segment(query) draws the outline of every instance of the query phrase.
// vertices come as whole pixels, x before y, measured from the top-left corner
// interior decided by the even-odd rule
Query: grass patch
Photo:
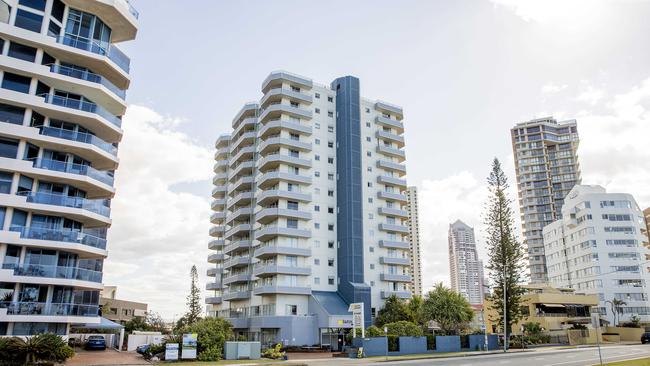
[[[210,366],[229,365],[248,364],[261,365],[259,366],[267,365],[271,365],[275,366],[279,363],[284,362],[283,365],[292,366],[301,366],[304,364],[298,363],[292,363],[289,361],[287,362],[280,360],[259,359],[261,360],[225,360],[209,362],[193,361],[181,361],[166,363],[164,364],[175,365],[200,366]]]
[[[620,361],[608,363],[603,364],[603,366],[650,366],[650,358],[644,358],[642,359],[630,360],[624,361]]]

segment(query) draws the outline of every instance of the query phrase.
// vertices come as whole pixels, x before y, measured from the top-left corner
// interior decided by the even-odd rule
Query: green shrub
[[[366,337],[380,337],[385,336],[383,330],[376,326],[372,325],[366,329],[365,334]]]
[[[223,359],[224,345],[227,340],[233,339],[232,326],[229,322],[221,318],[209,317],[200,320],[192,324],[182,327],[178,332],[182,334],[191,333],[197,333],[198,337],[197,342],[197,359],[200,361],[217,361]]]
[[[17,364],[56,363],[63,363],[74,355],[74,350],[66,344],[60,336],[50,333],[46,333],[30,337],[26,339],[15,337],[0,339],[0,359],[8,365]]]
[[[411,322],[404,321],[400,321],[392,323],[384,324],[388,331],[387,334],[397,336],[423,336],[424,334],[422,328]]]
[[[268,348],[262,352],[261,356],[265,358],[274,359],[281,359],[285,356],[285,352],[282,352],[282,344],[278,343],[275,347],[271,348]]]

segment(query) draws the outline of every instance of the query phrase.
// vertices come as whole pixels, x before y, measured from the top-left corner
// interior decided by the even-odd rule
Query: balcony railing
[[[86,305],[67,303],[52,303],[30,302],[0,302],[0,308],[7,308],[7,315],[33,315],[56,316],[81,316],[94,317],[99,315],[99,306],[95,305]]]
[[[104,205],[105,200],[92,200],[79,197],[75,197],[59,194],[54,194],[43,192],[18,192],[17,195],[27,197],[27,202],[34,203],[52,205],[75,208],[86,210],[106,217],[110,217],[110,208]]]
[[[110,172],[100,171],[90,166],[55,160],[38,158],[34,158],[32,159],[26,159],[33,161],[33,166],[36,168],[56,171],[87,176],[110,186],[113,186],[114,178]]]
[[[41,135],[54,137],[90,144],[95,146],[115,156],[117,155],[117,147],[107,142],[106,142],[94,135],[87,133],[46,126],[41,126],[39,129]]]
[[[10,231],[15,232],[19,232],[21,238],[30,239],[56,241],[81,244],[100,249],[106,249],[106,239],[78,231],[59,229],[52,229],[35,227],[11,226]]]
[[[94,73],[73,68],[66,66],[54,64],[50,64],[50,71],[54,73],[79,79],[103,85],[104,86],[119,97],[124,100],[126,97],[126,91],[119,88],[105,78],[99,75]]]
[[[108,57],[112,61],[125,72],[128,73],[130,66],[130,59],[120,50],[117,47],[109,45],[103,45],[98,42],[97,41],[68,34],[57,37],[57,43],[59,43],[89,52]]]
[[[51,94],[40,94],[36,96],[44,97],[44,102],[49,104],[92,113],[102,117],[117,127],[121,127],[122,122],[120,118],[112,114],[97,104],[84,101],[67,97],[64,97]]]
[[[13,269],[15,276],[24,276],[50,278],[54,278],[74,280],[87,281],[97,283],[102,283],[102,272],[85,269],[81,268],[49,265],[34,265],[28,264],[18,265],[11,263],[8,264],[3,264],[3,269]]]
[[[124,0],[124,1],[126,4],[131,15],[132,14],[137,20],[139,17],[139,13],[132,5],[129,0]]]

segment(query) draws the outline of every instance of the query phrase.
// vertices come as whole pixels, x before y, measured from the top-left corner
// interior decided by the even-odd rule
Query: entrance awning
[[[124,328],[124,326],[120,324],[114,322],[100,316],[100,323],[91,323],[71,324],[71,328],[80,329],[107,329],[120,330]]]

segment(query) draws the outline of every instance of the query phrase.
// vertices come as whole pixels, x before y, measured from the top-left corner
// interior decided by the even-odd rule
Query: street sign
[[[177,343],[167,343],[166,345],[165,356],[165,360],[168,361],[176,361],[178,360],[179,350],[179,344]]]
[[[485,325],[481,325],[481,330],[484,331],[486,330],[486,326]]]
[[[361,333],[362,338],[365,337],[364,320],[364,303],[350,303],[348,311],[352,312],[353,328],[353,337],[356,337],[356,329],[361,327]]]
[[[195,333],[182,334],[182,346],[181,359],[197,359],[197,343],[198,335],[199,334]]]

